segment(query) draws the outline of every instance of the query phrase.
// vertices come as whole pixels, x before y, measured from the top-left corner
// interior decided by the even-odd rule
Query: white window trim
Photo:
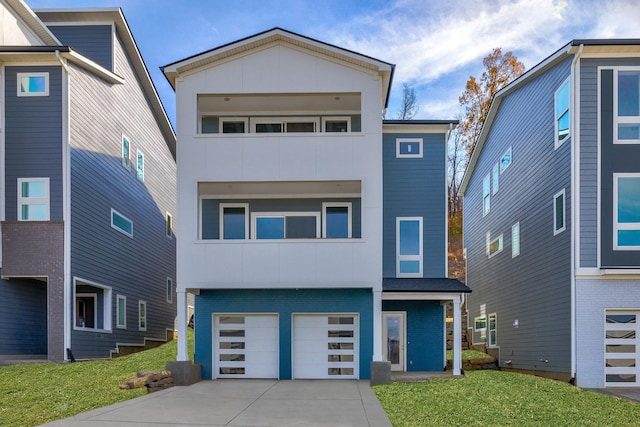
[[[24,73],[17,73],[17,85],[16,89],[18,97],[24,97],[45,96],[49,96],[49,86],[50,81],[48,72],[26,72]],[[26,77],[45,77],[45,92],[21,92],[21,80]]]
[[[142,300],[138,300],[138,330],[141,331],[146,331],[147,329],[147,309],[148,307],[146,301]],[[144,306],[144,319],[141,318],[141,307]],[[144,320],[144,325],[145,326],[141,326],[142,320]]]
[[[640,139],[624,140],[619,140],[618,135],[618,124],[638,124],[640,127],[640,116],[626,116],[618,117],[618,75],[620,71],[633,71],[640,72],[640,67],[614,67],[613,70],[613,106],[614,110],[613,113],[613,144],[640,144]]]
[[[487,233],[487,242],[488,240],[487,252],[488,258],[491,258],[502,252],[504,248],[504,245],[503,234],[501,234],[497,237],[489,241],[490,237],[490,233]],[[491,253],[491,247],[494,242],[499,242],[498,249],[498,250],[493,253]]]
[[[474,325],[473,327],[475,332],[477,332],[486,331],[487,329],[488,317],[485,315],[480,315],[482,316],[478,316],[474,317]],[[477,328],[476,326],[478,321],[484,319],[484,321],[485,327],[481,328]]]
[[[505,171],[506,171],[511,164],[513,159],[512,147],[509,147],[501,157],[499,163],[500,175]],[[503,163],[502,161],[505,157],[509,152],[509,163],[505,166],[503,168]]]
[[[167,212],[166,210],[165,217],[165,233],[167,238],[172,239],[173,233],[173,221],[171,213]]]
[[[352,202],[322,202],[322,238],[327,238],[326,235],[326,214],[327,208],[336,207],[348,207],[348,236],[345,238],[352,238]]]
[[[137,151],[136,158],[136,175],[137,179],[143,182],[145,178],[145,157],[143,152],[138,149]],[[139,163],[139,159],[141,155],[142,157],[142,166],[141,169]],[[140,175],[140,170],[140,168],[142,172]]]
[[[401,278],[422,277],[423,273],[423,217],[396,217],[396,277]],[[403,221],[419,221],[419,255],[400,255],[400,223]],[[419,273],[400,273],[400,261],[419,261]]]
[[[618,230],[640,230],[640,223],[618,223],[618,178],[640,178],[640,173],[614,173],[613,176],[613,249],[619,251],[635,251],[640,250],[640,246],[618,246]]]
[[[121,143],[121,162],[123,166],[124,167],[129,170],[130,170],[131,166],[130,156],[131,152],[131,141],[126,135],[122,134]],[[128,142],[127,157],[125,163],[124,148],[124,144],[125,140]]]
[[[98,324],[97,317],[97,293],[90,293],[85,292],[81,293],[75,293],[74,302],[74,313],[73,317],[74,321],[74,329],[79,330],[97,330],[97,324]],[[91,328],[89,327],[82,327],[77,325],[77,303],[76,301],[78,297],[89,297],[93,298],[94,304],[94,324],[96,327]]]
[[[396,158],[423,158],[423,138],[396,138]],[[411,143],[414,142],[419,142],[419,154],[401,154],[400,147],[402,143]]]
[[[279,117],[250,117],[249,120],[251,133],[256,133],[256,124],[282,124],[282,130],[280,133],[274,132],[275,134],[288,133],[292,133],[287,131],[287,123],[297,123],[314,122],[314,131],[308,133],[317,133],[320,129],[320,118],[316,116],[302,117]],[[296,134],[304,134],[307,132],[293,132]]]
[[[553,196],[553,221],[554,235],[560,234],[562,232],[566,229],[566,193],[564,188]],[[563,222],[562,227],[558,229],[556,222],[557,214],[556,201],[559,196],[562,196],[563,208]]]
[[[487,324],[487,345],[490,347],[497,347],[497,313],[493,312],[495,313],[490,313],[487,317],[486,326]],[[494,327],[493,331],[495,332],[495,342],[491,343],[491,330],[492,332],[490,319],[492,316],[495,317]]]
[[[491,173],[491,195],[494,195],[498,193],[499,189],[500,164],[496,163],[493,167]]]
[[[74,294],[73,299],[74,303],[73,314],[73,321],[74,329],[95,332],[112,332],[112,287],[106,286],[90,281],[75,277],[73,279],[73,292]],[[80,328],[75,326],[76,311],[75,306],[75,298],[77,286],[82,284],[93,287],[102,289],[103,293],[103,329],[93,328]],[[97,297],[96,302],[97,304]],[[96,314],[97,316],[97,309]]]
[[[126,321],[127,317],[126,312],[126,296],[125,296],[118,294],[116,297],[116,327],[119,329],[126,329]],[[124,310],[124,323],[120,323],[119,309],[121,304],[123,304]]]
[[[123,215],[115,209],[111,208],[110,219],[111,224],[111,228],[112,228],[125,235],[131,238],[133,238],[133,229],[134,225],[132,220]],[[113,217],[114,213],[124,219],[130,223],[131,223],[131,233],[129,233],[115,225],[113,221]]]
[[[514,258],[520,255],[520,223],[518,222],[512,226],[512,258]],[[517,250],[516,252],[516,247],[514,243],[514,237],[517,233]]]
[[[249,121],[248,117],[242,117],[220,116],[219,121],[218,133],[226,135],[235,135],[232,133],[223,134],[223,126],[224,122],[243,122],[244,126],[245,132],[241,133],[235,133],[236,134],[245,134],[249,132]],[[205,114],[201,117],[209,116]],[[200,125],[203,123],[201,118]]]
[[[490,199],[491,201],[491,173],[489,173],[483,178],[482,185],[482,207],[483,217],[489,214],[490,210],[491,210],[490,206],[491,204]],[[485,188],[485,182],[488,178],[489,184],[489,191],[485,194],[484,190]],[[487,199],[489,199],[488,207],[486,209],[485,203],[485,199],[489,198]]]
[[[249,203],[219,203],[219,240],[224,240],[224,208],[245,208],[245,235],[244,240],[248,239],[249,231]],[[227,239],[230,240],[242,240],[240,239]]]
[[[18,221],[50,221],[50,177],[39,177],[37,178],[17,178],[17,217]],[[46,215],[45,219],[41,220],[22,219],[22,205],[45,204],[46,206]],[[41,182],[45,184],[45,197],[38,198],[24,197],[21,196],[22,192],[22,183],[26,182]]]
[[[167,277],[166,282],[166,302],[169,303],[173,303],[173,296],[174,290],[173,283],[173,279],[169,277]]]
[[[321,132],[332,133],[342,133],[340,132],[326,132],[326,128],[325,125],[326,121],[346,121],[347,123],[347,133],[351,132],[351,117],[349,116],[325,116],[321,117]]]
[[[287,240],[286,233],[286,217],[295,216],[312,216],[316,217],[316,239],[320,238],[321,228],[320,224],[321,216],[320,212],[311,211],[307,212],[251,212],[251,223],[252,227],[251,232],[251,239],[257,240],[257,219],[270,217],[275,218],[285,218],[285,235],[284,239],[259,239],[262,241],[278,241]],[[292,239],[297,241],[302,239]]]
[[[566,141],[570,138],[571,134],[571,122],[572,120],[570,108],[571,104],[571,91],[570,78],[567,78],[558,88],[554,93],[554,149],[558,149]],[[558,116],[556,116],[556,110],[558,94],[566,84],[569,88],[569,96],[567,108]],[[558,137],[558,120],[567,112],[569,112],[569,127],[568,132],[566,136],[560,140]]]

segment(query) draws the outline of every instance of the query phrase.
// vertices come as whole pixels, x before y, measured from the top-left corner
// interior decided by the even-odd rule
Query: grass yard
[[[133,398],[145,394],[146,389],[121,390],[117,387],[141,370],[164,370],[166,361],[175,360],[178,342],[174,340],[157,348],[110,360],[101,360],[61,364],[44,363],[7,366],[0,366],[0,425],[4,427],[15,426],[33,426],[63,418],[67,418],[76,414]],[[193,335],[190,329],[189,348],[193,349]],[[189,357],[193,358],[191,349]]]
[[[491,356],[487,354],[479,351],[471,350],[463,350],[461,355],[462,360],[468,360],[473,359],[490,357]],[[447,360],[452,360],[453,358],[453,354],[452,350],[447,350],[446,354]]]
[[[640,404],[582,389],[560,382],[528,375],[498,371],[468,371],[462,379],[435,378],[426,383],[397,383],[375,386],[374,390],[388,415],[394,427],[419,426],[613,426],[637,426],[640,422]]]

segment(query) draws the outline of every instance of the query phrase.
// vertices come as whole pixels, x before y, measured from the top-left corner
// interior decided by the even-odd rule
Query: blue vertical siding
[[[292,313],[358,313],[360,322],[360,346],[359,350],[360,364],[360,378],[367,379],[370,375],[370,364],[373,352],[373,301],[371,289],[310,289],[288,290],[202,290],[195,300],[195,323],[196,327],[195,348],[195,362],[202,365],[202,377],[206,379],[212,378],[212,313],[279,313],[279,323],[280,364],[279,369],[280,379],[292,379]]]
[[[113,71],[113,27],[110,25],[48,25],[49,29],[63,45],[69,46],[106,68]]]

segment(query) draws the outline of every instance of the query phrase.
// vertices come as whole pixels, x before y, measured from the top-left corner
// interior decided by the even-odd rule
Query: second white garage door
[[[358,378],[359,372],[358,368],[359,364],[358,350],[359,346],[359,323],[357,314],[295,314],[293,318],[293,378],[303,379],[338,378]]]

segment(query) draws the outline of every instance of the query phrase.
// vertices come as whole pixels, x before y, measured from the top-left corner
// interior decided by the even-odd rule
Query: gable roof
[[[386,107],[388,103],[395,65],[381,60],[295,33],[278,27],[274,27],[263,32],[205,51],[166,65],[160,68],[171,85],[175,90],[175,81],[179,74],[261,47],[276,42],[286,42],[357,66],[375,71],[381,75],[383,82],[383,90],[384,106]]]
[[[22,21],[35,35],[41,39],[43,45],[60,45],[59,41],[53,34],[42,22],[37,16],[32,9],[29,8],[23,0],[3,0],[18,16]]]

